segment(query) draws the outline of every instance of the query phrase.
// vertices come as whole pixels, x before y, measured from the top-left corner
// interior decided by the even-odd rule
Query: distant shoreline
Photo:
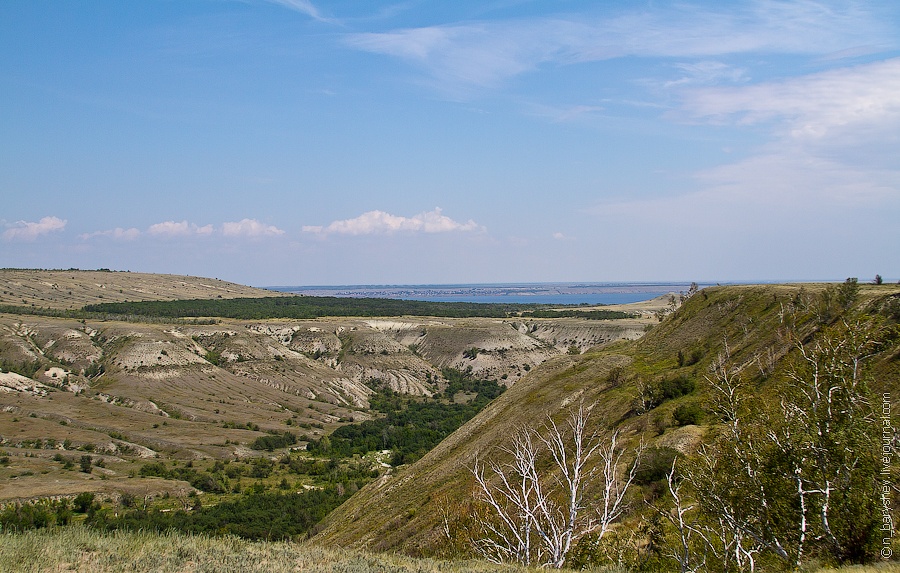
[[[661,282],[603,283],[572,282],[568,283],[522,283],[419,285],[344,285],[322,286],[271,286],[266,289],[300,295],[363,298],[388,298],[434,302],[517,303],[562,304],[578,305],[621,304],[646,301],[671,292],[686,292],[690,286],[690,282]],[[710,285],[701,283],[701,287]]]

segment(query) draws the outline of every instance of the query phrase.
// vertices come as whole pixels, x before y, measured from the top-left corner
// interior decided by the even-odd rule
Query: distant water
[[[267,288],[284,292],[312,296],[369,297],[444,302],[508,303],[527,303],[569,305],[621,304],[644,301],[673,292],[687,292],[691,283],[674,282],[670,283],[524,283],[490,284],[424,285],[347,285],[325,286],[276,286]]]

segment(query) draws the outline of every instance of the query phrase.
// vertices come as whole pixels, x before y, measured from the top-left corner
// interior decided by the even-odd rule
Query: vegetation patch
[[[382,450],[392,450],[391,465],[399,465],[413,462],[421,457],[486,406],[488,402],[502,393],[504,388],[495,381],[474,379],[467,374],[451,369],[444,369],[444,375],[451,381],[442,397],[424,400],[396,393],[389,389],[380,389],[369,399],[372,410],[383,413],[385,417],[340,427],[331,434],[318,440],[309,439],[307,450],[314,454],[344,457]],[[454,398],[460,392],[473,395],[466,403],[454,403]]]
[[[594,310],[585,310],[569,309],[563,310],[551,309],[540,310],[524,311],[520,315],[524,318],[576,318],[590,320],[612,320],[633,318],[636,316],[632,313],[604,309]]]
[[[107,511],[96,511],[87,521],[88,525],[105,530],[127,529],[133,531],[163,531],[175,530],[187,533],[215,535],[235,535],[246,539],[261,540],[280,540],[295,539],[305,534],[328,513],[349,497],[349,489],[335,484],[294,493],[265,492],[245,494],[232,501],[223,501],[208,507],[196,506],[188,511],[180,509],[173,511],[133,509],[114,515]]]
[[[272,451],[276,449],[285,448],[297,443],[297,439],[296,435],[286,430],[285,432],[262,436],[253,441],[250,445],[251,449],[260,450]]]
[[[210,317],[256,320],[273,318],[310,319],[325,317],[374,317],[427,316],[457,318],[483,317],[488,318],[502,318],[521,314],[537,318],[550,318],[573,317],[589,319],[613,319],[632,318],[631,314],[609,310],[547,310],[546,305],[522,304],[413,301],[399,299],[299,296],[281,296],[258,298],[208,299],[104,303],[85,306],[81,311],[95,315],[138,316],[176,319]]]

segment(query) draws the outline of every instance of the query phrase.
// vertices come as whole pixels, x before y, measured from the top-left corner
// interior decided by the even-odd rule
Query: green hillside
[[[322,543],[425,555],[471,555],[473,516],[480,509],[474,501],[475,483],[471,470],[477,457],[502,461],[510,456],[500,450],[522,426],[537,428],[550,416],[559,422],[579,402],[589,406],[591,428],[601,432],[618,429],[632,447],[645,443],[644,463],[669,468],[673,455],[695,458],[698,447],[722,439],[726,426],[717,415],[717,397],[711,386],[716,363],[739,375],[746,396],[748,428],[761,433],[790,389],[791,375],[804,365],[800,354],[842,333],[848,337],[867,328],[874,340],[860,363],[873,396],[887,395],[895,413],[900,395],[900,338],[896,324],[900,318],[900,287],[893,285],[806,285],[729,286],[706,289],[688,299],[680,309],[638,341],[613,343],[580,356],[560,356],[534,370],[421,460],[371,484],[326,518],[316,539]],[[668,502],[658,467],[644,467],[647,472],[630,494],[630,511],[617,529],[635,531],[653,523],[649,502],[663,508]],[[590,549],[587,536],[577,551],[591,553]],[[586,499],[598,499],[600,491],[588,489]],[[889,470],[896,473],[897,464],[892,461]],[[761,554],[762,564],[772,560]],[[881,403],[868,406],[881,410]]]

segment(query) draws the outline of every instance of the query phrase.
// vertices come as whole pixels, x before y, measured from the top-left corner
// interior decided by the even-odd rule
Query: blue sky
[[[886,1],[498,1],[148,0],[140,2],[8,0],[0,5],[0,267],[98,268],[211,276],[256,285],[673,280],[722,281],[900,277],[900,3]]]

